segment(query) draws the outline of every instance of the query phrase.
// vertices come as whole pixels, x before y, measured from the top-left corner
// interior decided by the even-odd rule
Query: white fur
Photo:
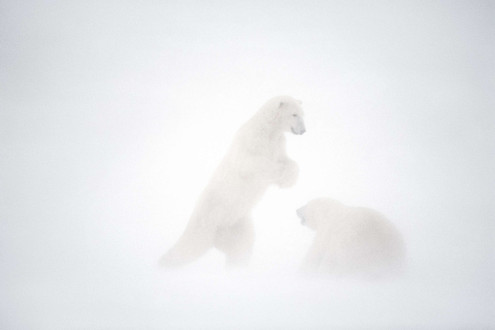
[[[275,184],[281,187],[290,187],[295,184],[298,174],[298,165],[287,156],[284,133],[303,134],[305,130],[302,109],[299,101],[287,96],[279,96],[270,100],[247,122],[239,130],[228,152],[216,170],[200,197],[184,232],[178,242],[161,258],[160,263],[168,267],[181,265],[192,261],[199,257],[209,249],[215,247],[224,252],[229,265],[248,263],[254,241],[254,232],[251,217],[251,211],[269,185]]]
[[[394,226],[384,216],[373,210],[367,208],[346,206],[339,202],[328,198],[319,198],[311,201],[305,206],[297,210],[297,214],[301,219],[303,224],[316,231],[314,241],[303,262],[302,269],[307,272],[326,273],[374,278],[397,274],[402,272],[404,263],[405,248],[400,234]]]

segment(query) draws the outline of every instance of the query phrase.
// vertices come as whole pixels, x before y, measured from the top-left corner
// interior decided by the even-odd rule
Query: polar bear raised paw
[[[280,178],[278,182],[278,186],[281,188],[287,188],[291,187],[295,185],[297,181],[299,172],[299,166],[294,161],[290,160],[281,165],[281,167],[280,174],[281,172]]]

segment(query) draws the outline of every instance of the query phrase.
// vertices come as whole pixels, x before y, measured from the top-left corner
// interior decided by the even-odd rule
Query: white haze
[[[265,329],[354,328],[468,328],[495,327],[494,243],[495,157],[495,4],[490,1],[335,1],[251,1],[235,2],[147,1],[6,1],[0,5],[0,329],[137,328]],[[172,273],[158,269],[157,260],[181,235],[196,200],[237,130],[268,98],[285,93],[303,101],[307,132],[302,136],[288,136],[289,155],[300,164],[298,185],[288,190],[270,188],[254,212],[257,237],[251,267],[244,271],[224,271],[222,254],[213,250],[196,263]],[[294,211],[312,198],[326,195],[350,205],[370,206],[387,215],[403,233],[408,248],[409,270],[403,281],[364,283],[341,279],[301,278],[296,271],[314,235],[300,224]]]

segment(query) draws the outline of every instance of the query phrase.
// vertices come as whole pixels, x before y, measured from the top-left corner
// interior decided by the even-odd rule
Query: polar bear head
[[[289,96],[278,96],[270,100],[262,107],[260,112],[267,120],[267,121],[273,129],[284,132],[292,132],[293,134],[300,135],[305,132],[305,126],[303,118],[304,114],[302,109],[301,102]]]
[[[335,200],[328,198],[317,198],[309,202],[304,206],[296,210],[296,213],[301,220],[302,224],[314,230],[321,230],[333,221],[341,219],[345,215],[346,207],[341,203]]]

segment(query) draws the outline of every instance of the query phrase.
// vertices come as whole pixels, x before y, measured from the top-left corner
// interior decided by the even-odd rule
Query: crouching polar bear
[[[332,199],[320,198],[311,201],[305,206],[299,208],[296,212],[301,219],[302,224],[316,231],[316,236],[302,264],[302,270],[307,272],[328,273],[340,276],[349,276],[365,278],[376,278],[387,277],[401,274],[403,270],[405,253],[405,247],[399,231],[381,214],[371,209],[360,207],[350,207]]]
[[[282,188],[289,187],[295,184],[298,174],[298,165],[287,156],[284,133],[289,131],[297,135],[305,133],[303,114],[300,102],[288,96],[279,96],[270,100],[248,121],[239,129],[228,152],[218,167],[198,200],[183,234],[178,241],[160,260],[160,264],[169,267],[179,266],[190,262],[198,258],[213,246],[226,254],[227,265],[246,264],[249,260],[254,241],[254,231],[250,213],[269,185],[274,184]]]

